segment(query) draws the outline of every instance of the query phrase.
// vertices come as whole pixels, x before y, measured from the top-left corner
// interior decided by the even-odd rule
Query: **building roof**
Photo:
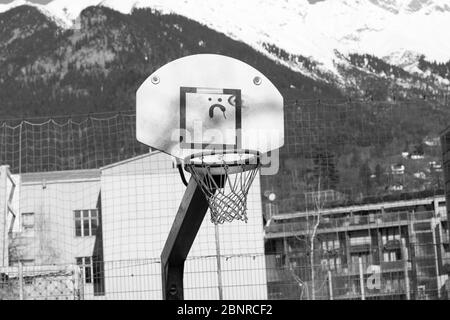
[[[25,173],[20,175],[22,183],[27,183],[31,184],[36,183],[41,183],[44,181],[48,183],[55,182],[67,182],[82,181],[99,180],[101,171],[98,169],[86,169],[84,170],[75,170],[59,171],[45,172]]]
[[[123,165],[139,161],[140,160],[156,156],[163,153],[159,151],[154,151],[149,153],[131,158],[105,166],[98,169],[65,170],[61,171],[37,172],[17,174],[14,175],[18,181],[20,179],[22,183],[26,184],[49,183],[74,182],[79,182],[100,180],[102,171],[119,167]]]
[[[174,162],[174,157],[160,151],[152,151],[152,152],[108,165],[100,168],[102,176],[121,175],[129,175],[133,174],[144,175],[142,174],[151,175],[155,175],[178,174],[178,171]]]
[[[342,206],[334,208],[323,208],[320,212],[324,215],[330,215],[343,213],[350,212],[365,211],[374,210],[378,210],[382,208],[386,209],[391,208],[417,205],[421,205],[431,203],[435,200],[445,200],[445,195],[435,195],[435,196],[420,198],[404,200],[400,200],[389,202],[383,202],[354,205]],[[314,213],[314,209],[309,211],[291,213],[279,214],[272,217],[275,220],[287,220],[291,219],[304,217],[309,216]]]
[[[149,157],[163,152],[159,151],[151,151],[149,153],[126,159],[122,161],[110,164],[100,168],[100,170],[105,170],[109,169],[122,165],[135,161]]]

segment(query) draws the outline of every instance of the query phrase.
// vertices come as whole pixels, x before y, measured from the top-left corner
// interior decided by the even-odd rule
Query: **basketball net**
[[[224,154],[212,154],[215,156],[214,161],[206,159],[212,155],[198,155],[185,160],[185,169],[190,172],[205,196],[207,200],[211,216],[211,221],[215,224],[221,224],[235,220],[239,220],[247,222],[247,197],[250,187],[260,168],[259,155],[246,152],[234,151],[232,161]]]

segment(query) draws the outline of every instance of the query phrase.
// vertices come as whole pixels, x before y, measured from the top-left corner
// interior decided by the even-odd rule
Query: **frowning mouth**
[[[209,109],[209,115],[211,119],[214,117],[214,110],[217,108],[219,108],[222,112],[225,119],[226,119],[226,114],[225,116],[226,109],[223,105],[219,104],[213,104]]]

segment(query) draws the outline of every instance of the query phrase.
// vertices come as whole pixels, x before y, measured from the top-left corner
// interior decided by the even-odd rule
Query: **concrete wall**
[[[21,238],[30,238],[29,245],[25,248],[24,259],[34,259],[34,264],[38,265],[53,264],[75,264],[75,257],[85,257],[92,256],[95,236],[87,237],[75,237],[74,210],[87,209],[96,209],[101,184],[99,179],[83,178],[82,171],[77,178],[65,176],[63,171],[60,175],[54,176],[43,173],[39,176],[23,175],[20,190],[20,213],[34,212],[34,228],[27,232],[22,229]]]

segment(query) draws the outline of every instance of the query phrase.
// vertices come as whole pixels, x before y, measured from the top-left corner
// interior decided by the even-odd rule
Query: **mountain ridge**
[[[214,53],[232,56],[250,64],[269,76],[284,94],[286,98],[342,97],[341,92],[331,85],[313,80],[282,65],[264,56],[245,44],[228,38],[224,35],[183,17],[175,15],[162,15],[149,9],[138,9],[131,15],[125,15],[106,7],[90,7],[81,12],[79,29],[61,29],[36,8],[27,6],[20,6],[0,14],[0,24],[6,26],[0,29],[0,93],[1,115],[6,116],[32,116],[40,114],[57,114],[79,112],[98,112],[111,110],[132,109],[134,105],[135,93],[138,86],[155,70],[168,62],[186,55],[201,53]],[[63,104],[66,110],[59,110]]]
[[[83,9],[77,20],[77,28],[63,28],[35,6],[21,5],[0,14],[0,117],[25,119],[46,116],[57,117],[104,112],[133,111],[136,89],[150,74],[169,61],[192,54],[211,53],[227,55],[248,63],[263,73],[277,86],[285,98],[286,144],[280,152],[280,174],[272,179],[263,179],[264,190],[275,188],[284,189],[287,198],[296,198],[303,192],[313,190],[313,180],[307,180],[305,185],[299,185],[294,177],[309,177],[314,170],[314,158],[324,158],[333,170],[325,172],[324,188],[334,189],[349,194],[346,190],[365,190],[365,194],[384,194],[392,182],[388,178],[372,184],[369,174],[379,168],[389,176],[391,164],[402,163],[406,164],[405,191],[439,188],[442,182],[439,175],[428,171],[430,162],[438,162],[441,156],[439,146],[424,147],[424,141],[438,139],[439,130],[450,121],[448,104],[439,104],[429,98],[401,103],[402,95],[417,97],[437,90],[432,80],[426,82],[374,55],[333,53],[341,60],[339,75],[354,88],[354,92],[343,90],[316,70],[318,63],[301,54],[293,54],[270,41],[264,43],[265,54],[246,44],[188,18],[174,14],[165,14],[150,8],[135,9],[130,15],[106,7],[94,6]],[[47,128],[45,123],[37,127],[26,122],[32,129],[22,137],[17,129],[0,139],[14,159],[17,150],[10,140],[48,143],[67,139],[51,133],[43,134]],[[409,67],[430,70],[430,74],[445,77],[449,74],[448,64],[432,63],[418,55],[404,60]],[[91,123],[91,130],[104,130],[105,134],[120,125],[106,120],[105,127],[98,122]],[[422,148],[426,156],[420,161],[402,158],[402,151],[414,152]],[[136,144],[132,126],[121,125],[121,130],[131,130],[127,137]],[[307,76],[287,66],[294,63],[312,75]],[[417,173],[426,173],[427,178],[425,182],[415,177]],[[365,98],[364,102],[349,100],[347,96]],[[386,100],[388,97],[396,102],[379,103],[371,100]],[[329,101],[335,99],[348,102],[337,104]],[[98,150],[104,150],[98,141]],[[6,120],[2,128],[9,127]],[[122,157],[135,154],[131,151]]]
[[[444,0],[411,0],[407,1],[389,0],[292,1],[261,0],[214,2],[203,0],[192,1],[166,0],[135,0],[131,1],[115,0],[82,0],[78,1],[56,0],[46,5],[32,5],[43,12],[49,14],[60,27],[67,29],[78,27],[78,18],[83,9],[90,6],[103,6],[125,14],[131,14],[135,8],[150,8],[164,14],[177,14],[188,18],[226,35],[234,40],[243,42],[275,61],[316,80],[322,80],[344,89],[352,89],[355,79],[346,79],[348,72],[341,73],[348,65],[351,54],[372,55],[401,69],[404,62],[397,57],[406,56],[415,57],[410,65],[417,66],[421,56],[431,63],[445,63],[450,61],[450,42],[445,41],[438,43],[434,40],[436,29],[450,29],[450,7]],[[444,93],[450,83],[450,79],[432,73],[432,80],[425,70],[412,67],[405,69],[411,77],[422,82],[428,82],[435,92]],[[301,61],[281,59],[271,51],[267,49],[268,45],[295,57],[302,57]],[[308,70],[303,64],[305,60],[314,65],[314,70]],[[406,81],[401,80],[397,85],[404,88]],[[25,0],[15,0],[15,4],[25,4]],[[385,74],[379,74],[378,78],[383,78]],[[362,70],[369,73],[372,77],[370,70]],[[426,87],[422,83],[418,87]]]

